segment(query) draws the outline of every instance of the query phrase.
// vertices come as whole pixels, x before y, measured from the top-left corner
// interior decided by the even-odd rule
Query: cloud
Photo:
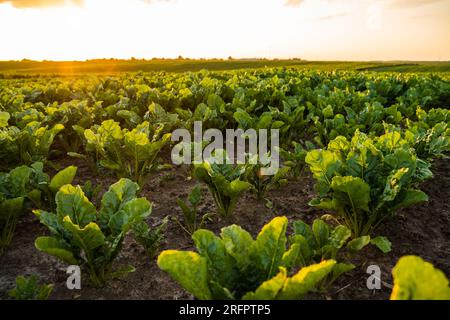
[[[288,6],[298,6],[304,2],[304,0],[285,0],[285,5]]]
[[[73,5],[77,5],[79,6],[83,4],[84,0],[68,0],[70,1],[62,0],[0,0],[0,4],[5,3],[9,3],[13,6],[17,8],[34,8],[49,7],[62,6],[67,4],[68,3]]]

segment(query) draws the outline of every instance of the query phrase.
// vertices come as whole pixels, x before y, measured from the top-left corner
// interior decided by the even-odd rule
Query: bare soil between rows
[[[366,247],[353,261],[358,267],[338,279],[328,293],[315,293],[307,296],[306,299],[388,299],[391,291],[389,287],[392,283],[391,270],[400,256],[413,254],[420,256],[445,272],[448,277],[450,272],[450,161],[446,159],[436,160],[433,166],[434,178],[422,185],[422,189],[430,196],[429,202],[404,209],[394,218],[385,222],[377,231],[377,235],[387,236],[393,244],[393,250],[386,255],[373,247]],[[50,299],[193,299],[192,295],[186,292],[156,265],[156,258],[152,259],[147,256],[142,248],[129,237],[125,240],[123,249],[115,264],[117,268],[121,266],[133,265],[137,270],[121,279],[109,281],[105,287],[96,289],[89,286],[87,280],[83,278],[81,290],[70,290],[66,288],[66,265],[58,260],[34,248],[34,241],[38,236],[45,235],[47,231],[32,214],[28,213],[21,218],[11,245],[0,259],[0,299],[8,299],[8,291],[14,287],[15,279],[18,275],[38,275],[43,282],[56,284]],[[240,200],[233,217],[228,220],[222,220],[217,217],[206,226],[217,234],[222,227],[232,224],[238,224],[255,236],[263,226],[274,217],[283,215],[288,217],[290,222],[301,219],[309,223],[325,213],[310,207],[307,203],[314,197],[313,178],[307,173],[297,181],[292,181],[280,189],[272,190],[267,197],[274,203],[271,209],[267,208],[264,201],[259,201],[250,193],[245,194]],[[186,196],[196,182],[190,179],[190,168],[184,166],[170,169],[156,174],[142,191],[141,196],[148,198],[153,204],[153,211],[149,219],[149,224],[156,225],[166,216],[182,218],[181,211],[176,203],[177,198]],[[75,183],[83,184],[88,180],[101,185],[105,191],[108,186],[116,181],[115,177],[92,172],[86,164],[79,160],[65,158],[53,161],[62,167],[73,164],[79,167]],[[161,249],[193,250],[193,242],[177,223],[171,221],[167,229],[166,240]],[[383,285],[380,290],[368,290],[366,283],[368,275],[366,272],[367,266],[375,264],[381,267],[382,273],[381,278]],[[215,212],[215,207],[212,199],[204,187],[204,199],[200,209],[202,213]]]

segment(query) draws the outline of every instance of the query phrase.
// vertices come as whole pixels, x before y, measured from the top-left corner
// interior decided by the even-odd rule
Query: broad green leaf
[[[8,112],[0,111],[0,128],[6,127],[8,126],[8,122],[10,118],[10,114]]]
[[[311,248],[316,248],[317,245],[314,234],[312,231],[310,226],[304,222],[300,220],[294,222],[293,226],[295,235],[302,235],[306,240]]]
[[[305,161],[308,165],[314,177],[317,181],[316,188],[320,195],[325,195],[329,190],[331,183],[332,178],[338,171],[342,165],[338,155],[336,153],[325,150],[313,150],[308,152],[306,156]]]
[[[356,267],[352,264],[348,263],[336,263],[333,267],[331,274],[331,278],[329,282],[328,281],[328,285],[330,285],[338,278],[343,274],[350,271],[354,269]]]
[[[295,235],[291,237],[291,240],[292,246],[297,245],[298,245],[299,251],[298,258],[297,262],[302,266],[305,266],[310,265],[313,257],[313,253],[314,247],[311,247],[310,245],[303,235]]]
[[[355,252],[359,251],[364,248],[364,247],[370,243],[370,236],[362,236],[352,240],[347,243],[347,247],[350,251]]]
[[[387,238],[382,236],[378,236],[378,237],[371,239],[370,243],[374,245],[380,249],[383,253],[387,253],[391,251],[392,244]]]
[[[204,300],[211,300],[212,296],[208,284],[208,280],[207,261],[197,253],[171,250],[166,250],[159,255],[157,263],[160,269],[169,273],[173,279],[180,283],[183,288],[194,295],[197,299]]]
[[[321,248],[327,245],[330,234],[330,227],[325,222],[320,219],[316,219],[313,223],[312,229],[318,248]]]
[[[101,231],[98,225],[92,222],[88,224],[82,228],[78,225],[74,224],[71,219],[70,216],[66,216],[63,220],[63,227],[67,230],[72,234],[73,238],[72,240],[76,245],[84,250],[87,255],[93,250],[105,244],[105,237]]]
[[[333,178],[331,186],[335,192],[333,196],[335,200],[339,201],[341,204],[341,206],[347,206],[352,208],[356,213],[360,208],[360,210],[369,211],[370,191],[370,186],[366,182],[361,179],[357,177],[348,176],[340,177],[342,176],[337,176]]]
[[[200,229],[195,232],[192,237],[200,255],[206,259],[209,273],[210,273],[213,279],[223,287],[228,287],[227,286],[233,287],[238,275],[238,271],[236,267],[236,263],[233,257],[229,255],[222,240],[210,231]]]
[[[407,189],[404,195],[401,199],[399,203],[395,206],[395,209],[399,209],[405,207],[406,207],[423,202],[425,202],[429,199],[427,194],[422,191],[413,189],[409,189],[408,191]]]
[[[337,261],[331,260],[325,260],[318,264],[311,265],[307,267],[302,268],[298,273],[291,277],[286,280],[281,291],[279,293],[277,297],[278,300],[294,300],[301,299],[305,294],[314,289],[318,286],[319,282],[327,276],[331,272],[333,268]]]
[[[394,280],[394,287],[392,291],[390,299],[393,300],[450,300],[450,293],[449,282],[446,276],[441,270],[437,269],[430,263],[425,261],[419,257],[415,256],[403,256],[397,263],[392,272]]]
[[[54,193],[58,192],[61,187],[65,185],[71,184],[75,176],[77,171],[77,167],[73,166],[70,166],[60,171],[51,179],[49,186],[50,190]]]
[[[78,262],[70,251],[64,246],[55,238],[51,237],[38,237],[35,242],[35,247],[39,250],[43,252],[47,253],[58,258],[71,265],[77,265]]]
[[[299,243],[293,243],[289,249],[283,254],[280,266],[286,268],[287,270],[291,270],[295,267],[296,267],[300,258],[301,252],[301,248]]]
[[[101,203],[100,215],[104,217],[110,217],[120,210],[125,203],[135,198],[136,194],[139,189],[138,184],[128,179],[120,179],[118,182],[110,186],[109,190],[103,195]]]
[[[248,293],[243,296],[242,300],[275,300],[278,294],[283,287],[287,279],[287,273],[286,268],[280,267],[280,272],[275,276],[271,279],[264,282],[253,292]]]
[[[336,248],[341,248],[345,243],[351,236],[351,230],[345,226],[341,225],[339,225],[331,232],[330,239],[331,244]]]
[[[286,230],[288,221],[286,217],[277,217],[263,227],[252,247],[252,258],[267,280],[275,275],[280,265],[283,255],[286,250]]]
[[[126,233],[134,223],[141,221],[145,218],[151,214],[152,207],[150,203],[147,199],[143,198],[135,198],[125,203],[123,207],[111,217],[108,225],[115,234]]]
[[[225,246],[225,248],[230,255],[233,256],[236,261],[240,267],[244,267],[250,263],[250,259],[249,254],[254,241],[249,233],[240,227],[241,226],[233,225],[228,227],[222,228],[221,233],[222,242]]]
[[[27,192],[26,191],[26,186],[30,179],[31,173],[32,173],[32,169],[26,166],[20,166],[10,171],[8,181],[7,180],[8,185],[7,188],[9,189],[10,197],[18,197],[25,196]]]
[[[80,186],[75,187],[71,185],[66,185],[61,187],[56,195],[57,213],[58,217],[62,219],[68,215],[72,221],[77,224],[81,227],[83,227],[89,223],[96,220],[97,216],[96,209],[92,203],[88,199],[84,194]]]

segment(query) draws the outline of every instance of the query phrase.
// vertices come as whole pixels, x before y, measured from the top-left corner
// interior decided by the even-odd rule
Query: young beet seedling
[[[177,202],[181,209],[183,214],[183,224],[176,218],[175,218],[177,222],[185,232],[191,235],[197,230],[203,228],[207,220],[210,220],[213,215],[212,213],[205,213],[199,220],[198,206],[202,199],[202,192],[200,186],[198,185],[193,188],[188,196],[187,201],[183,201],[182,199],[177,199]]]

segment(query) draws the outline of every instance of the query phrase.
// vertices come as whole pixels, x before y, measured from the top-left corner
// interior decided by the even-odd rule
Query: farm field
[[[204,70],[219,71],[246,69],[285,67],[300,69],[331,71],[335,70],[348,71],[362,71],[366,70],[382,72],[450,72],[450,62],[399,61],[385,62],[318,61],[271,59],[234,59],[230,60],[210,59],[163,59],[139,60],[99,59],[100,60],[77,61],[33,61],[29,60],[19,61],[0,61],[0,73],[5,77],[18,75],[50,75],[54,74],[63,75],[102,74],[110,75],[114,73],[129,72],[158,72],[162,71],[171,72],[192,72]]]
[[[8,299],[18,276],[36,276],[41,284],[52,284],[52,290],[41,293],[51,299],[288,299],[450,299],[447,276],[450,272],[450,161],[450,72],[449,63],[360,63],[289,61],[172,61],[167,62],[111,61],[91,63],[0,62],[0,294],[0,299]],[[226,130],[243,130],[236,137],[237,145],[243,133],[277,130],[279,139],[269,138],[270,153],[248,154],[244,164],[214,163],[213,159],[222,159],[221,149],[227,147],[222,140],[213,156],[192,164],[175,164],[171,154],[178,142],[173,139],[181,128],[193,138],[198,124],[225,136]],[[68,265],[81,267],[81,290],[69,290],[66,285]],[[368,288],[368,266],[380,268],[381,288]],[[260,161],[265,156],[272,160],[277,153],[281,157],[275,174],[261,174],[269,165]],[[184,153],[207,150],[205,139],[183,146]],[[257,163],[248,161],[256,155]]]

